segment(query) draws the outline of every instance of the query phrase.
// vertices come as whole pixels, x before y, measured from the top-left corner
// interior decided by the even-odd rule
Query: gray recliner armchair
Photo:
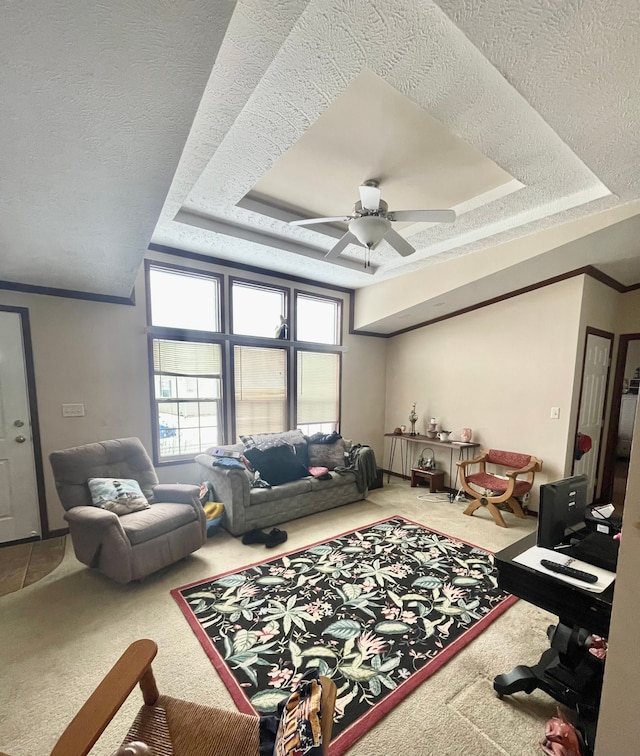
[[[160,484],[151,460],[139,439],[132,437],[88,444],[54,452],[49,455],[58,494],[64,508],[76,557],[83,563],[122,583],[142,578],[183,558],[201,547],[206,539],[206,518],[198,497],[199,486],[183,484]],[[119,516],[113,512],[93,505],[88,483],[91,478],[135,479],[150,504],[149,508]]]

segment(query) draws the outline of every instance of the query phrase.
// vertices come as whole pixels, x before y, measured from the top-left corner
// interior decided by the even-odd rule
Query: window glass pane
[[[250,347],[235,345],[234,351],[235,409],[236,431],[237,436],[263,432],[279,432],[287,429],[287,358],[285,349]]]
[[[220,330],[220,320],[219,316],[220,306],[219,285],[218,278],[153,267],[149,268],[149,280],[151,312],[151,325],[158,326],[215,332]]]
[[[298,423],[297,428],[302,431],[305,435],[310,436],[317,433],[329,434],[338,429],[336,423],[325,423],[303,424]]]
[[[286,301],[285,292],[265,287],[251,285],[233,281],[232,286],[232,312],[233,334],[272,338],[280,336],[278,332],[286,311]]]
[[[324,430],[328,427],[327,433],[337,428],[339,403],[339,384],[340,358],[338,354],[297,351],[297,425],[309,427],[318,425],[323,426],[314,430]]]
[[[339,344],[340,307],[338,302],[309,296],[307,295],[297,294],[296,301],[296,340],[328,344]]]
[[[158,438],[161,460],[184,457],[191,457],[210,446],[223,443],[221,420],[222,379],[221,374],[221,346],[217,344],[163,340],[155,339],[153,343],[155,397],[157,406],[158,428]]]
[[[220,381],[216,379],[202,378],[197,378],[197,394],[200,399],[213,398],[219,398],[220,392]]]

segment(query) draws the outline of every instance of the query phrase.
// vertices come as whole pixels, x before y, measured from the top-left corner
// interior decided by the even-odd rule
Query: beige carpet
[[[169,593],[169,589],[282,552],[298,548],[397,513],[495,552],[535,529],[535,520],[506,516],[510,528],[498,528],[484,509],[471,518],[463,515],[463,502],[450,503],[445,496],[410,488],[407,482],[393,481],[384,488],[372,491],[367,500],[286,524],[290,539],[279,548],[267,551],[262,545],[248,546],[221,531],[194,555],[136,585],[119,586],[76,562],[70,543],[61,566],[36,584],[0,598],[0,750],[14,756],[38,756],[49,753],[58,735],[124,648],[136,638],[153,638],[160,649],[154,668],[161,693],[233,709],[233,701]],[[498,699],[492,688],[493,677],[519,664],[534,664],[548,644],[545,630],[554,617],[520,600],[460,653],[397,706],[349,750],[350,756],[378,756],[394,753],[446,756],[537,755],[546,720],[555,714],[555,702],[541,692]],[[139,693],[134,693],[92,753],[109,754],[119,743],[140,704]]]

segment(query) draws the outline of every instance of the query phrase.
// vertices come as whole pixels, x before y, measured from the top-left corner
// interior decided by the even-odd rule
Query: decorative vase
[[[463,428],[461,434],[461,441],[465,443],[471,442],[470,441],[472,437],[472,429],[470,428]]]

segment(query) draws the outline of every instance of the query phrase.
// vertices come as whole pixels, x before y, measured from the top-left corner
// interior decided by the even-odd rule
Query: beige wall
[[[144,276],[141,269],[136,286],[136,306],[116,305],[0,290],[0,304],[28,308],[32,337],[38,410],[44,468],[46,502],[50,531],[66,527],[48,462],[48,455],[52,450],[115,437],[138,436],[150,453],[152,448],[150,393],[148,370]],[[348,335],[345,326],[343,365],[342,434],[358,443],[370,443],[377,455],[382,455],[386,343],[383,339]],[[199,482],[196,464],[162,466],[157,472],[162,482]],[[86,416],[78,418],[62,418],[62,403],[84,403]],[[158,254],[155,258],[176,263],[176,258]],[[329,290],[316,288],[317,293],[332,294]],[[238,271],[227,269],[226,273],[238,275]],[[201,270],[214,267],[198,264]],[[349,310],[345,305],[345,320]]]
[[[640,333],[640,290],[635,290],[620,296],[619,306],[617,310],[616,329],[619,334],[623,334]]]
[[[145,445],[150,449],[151,434],[144,309],[140,305],[133,307],[3,291],[0,295],[1,304],[28,308],[32,340],[37,399],[49,526],[51,530],[66,527],[52,478],[48,457],[50,451],[88,442],[132,435],[139,436]],[[85,417],[62,418],[62,403],[84,403]]]
[[[416,429],[423,434],[431,415],[457,439],[463,427],[472,427],[474,440],[485,446],[533,454],[543,459],[543,472],[535,479],[539,482],[557,479],[565,474],[567,436],[572,426],[571,410],[574,391],[581,306],[584,278],[576,277],[391,339],[388,350],[386,428],[390,430],[403,423],[408,425],[407,417],[414,400],[419,418]],[[560,419],[550,419],[551,406],[560,407]],[[530,505],[537,509],[537,497],[533,496]],[[436,459],[442,460],[436,447]],[[393,469],[400,470],[397,461]]]

